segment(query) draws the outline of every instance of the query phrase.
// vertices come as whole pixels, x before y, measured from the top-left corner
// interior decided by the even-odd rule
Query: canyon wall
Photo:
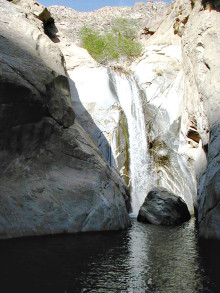
[[[182,55],[179,36],[174,44],[150,45],[152,36],[160,26],[164,19],[168,19],[171,9],[161,2],[136,3],[135,8],[105,8],[89,13],[83,13],[57,6],[49,8],[56,22],[60,41],[59,45],[65,57],[67,69],[70,79],[74,107],[79,107],[76,112],[82,125],[91,136],[106,158],[120,173],[131,187],[133,212],[137,213],[150,189],[157,185],[162,186],[179,195],[186,201],[190,212],[194,213],[193,201],[196,197],[196,182],[192,160],[198,144],[193,142],[188,147],[188,139],[186,133],[186,127],[182,120],[184,109],[184,74],[181,67]],[[86,23],[94,26],[99,32],[107,20],[110,24],[113,17],[128,17],[137,20],[141,23],[138,33],[138,39],[143,45],[143,53],[140,58],[136,58],[130,61],[122,59],[104,66],[99,64],[83,49],[76,46],[79,42],[74,29],[79,30],[74,21],[76,15]],[[127,118],[122,128],[120,125],[120,113]],[[141,116],[142,111],[144,115],[141,121],[134,117]],[[117,129],[120,129],[121,136],[115,135]],[[192,150],[193,156],[187,155]],[[97,24],[92,23],[98,18]],[[111,15],[114,9],[116,15]],[[129,13],[135,9],[135,14]],[[60,17],[65,15],[64,20]],[[185,126],[184,135],[182,130]]]
[[[220,100],[220,24],[219,1],[178,0],[170,6],[163,2],[136,3],[134,7],[108,7],[87,13],[76,11],[70,8],[54,6],[47,9],[33,0],[20,0],[17,5],[0,0],[1,6],[1,69],[1,150],[1,204],[4,212],[0,217],[2,225],[1,237],[95,230],[116,229],[128,227],[129,194],[124,182],[130,187],[132,208],[136,215],[149,190],[156,186],[164,187],[183,198],[192,214],[196,214],[198,220],[200,235],[207,238],[220,238],[219,183],[219,156],[220,151],[219,134]],[[102,33],[105,26],[109,26],[114,17],[129,17],[139,22],[138,39],[144,47],[140,57],[127,60],[123,58],[104,65],[97,62],[81,47],[78,32],[84,23],[91,25]],[[16,24],[18,20],[23,23],[24,33],[19,40],[20,28]]]
[[[70,19],[78,18],[86,23],[94,26],[97,30],[101,31],[105,22],[111,23],[112,16],[127,17],[138,19],[141,23],[138,34],[139,40],[144,46],[142,56],[130,62],[120,60],[115,64],[107,64],[114,70],[107,77],[107,70],[94,63],[88,57],[83,66],[98,67],[97,71],[103,71],[105,82],[101,82],[102,86],[89,87],[87,93],[81,96],[85,107],[94,120],[96,125],[102,131],[102,120],[94,109],[96,103],[93,98],[94,105],[87,107],[85,102],[94,96],[97,90],[101,89],[102,101],[114,101],[119,109],[125,111],[117,94],[120,90],[114,81],[123,76],[134,79],[139,90],[139,94],[145,118],[145,130],[147,134],[146,142],[148,151],[148,157],[145,168],[147,172],[147,182],[143,187],[146,191],[156,185],[162,186],[179,195],[185,200],[191,213],[195,209],[200,229],[200,235],[207,238],[219,238],[219,128],[220,102],[219,65],[219,42],[220,34],[219,5],[219,1],[201,1],[179,0],[171,4],[170,8],[158,2],[137,3],[134,8],[136,14],[128,13],[129,8],[104,8],[94,12],[82,13],[62,7],[51,7],[50,10],[57,24],[58,28],[66,42],[79,45],[79,38],[76,32],[79,28],[77,24],[71,35],[72,23]],[[82,61],[86,53],[79,49],[74,58],[74,66],[70,66],[70,77],[77,78],[77,72],[83,72]],[[66,54],[63,39],[60,45],[68,64],[73,64],[68,61],[74,57]],[[91,75],[86,77],[91,80],[99,77],[91,69]],[[130,169],[127,176],[131,176],[131,166],[132,162],[131,153],[129,152]],[[113,150],[112,155],[114,159],[118,158],[118,153]],[[112,115],[110,110],[105,121],[110,125],[108,119]],[[89,131],[90,126],[84,119],[84,126]],[[112,144],[111,139],[106,136],[107,143]],[[154,13],[147,13],[148,7]],[[116,128],[118,121],[113,121]],[[133,143],[130,137],[129,146]],[[124,147],[123,152],[128,150]],[[134,186],[130,186],[132,191]]]
[[[127,188],[118,174],[107,163],[99,150],[77,120],[71,104],[70,90],[63,55],[57,45],[44,33],[46,20],[48,19],[48,11],[38,3],[26,1],[24,7],[0,0],[0,57],[1,61],[0,82],[0,118],[1,122],[0,131],[0,173],[0,238],[5,238],[58,233],[87,231],[116,230],[126,228],[131,224],[127,211],[129,207],[129,194]]]
[[[189,115],[190,121],[195,120],[197,125],[197,129],[202,141],[203,148],[206,154],[207,160],[207,166],[204,165],[199,157],[197,163],[198,199],[198,221],[201,235],[207,238],[220,238],[220,207],[219,203],[220,197],[220,129],[219,125],[220,121],[220,30],[220,15],[219,11],[220,1],[201,1],[196,1],[194,5],[185,29],[182,40],[183,56],[183,66],[186,76],[185,93],[186,109]]]
[[[220,108],[220,52],[219,48],[220,34],[220,24],[219,1],[210,2],[204,1],[195,1],[179,0],[174,3],[170,14],[164,20],[157,30],[150,38],[147,43],[149,47],[147,55],[148,60],[153,59],[153,67],[158,66],[154,70],[156,73],[156,82],[152,82],[149,77],[149,70],[145,72],[145,77],[141,78],[144,67],[138,64],[140,71],[139,77],[148,94],[148,97],[152,96],[153,103],[157,104],[158,109],[171,113],[169,119],[169,123],[174,119],[175,115],[180,117],[180,136],[176,135],[180,143],[174,143],[178,148],[178,152],[181,156],[181,160],[187,160],[188,167],[183,172],[185,173],[190,171],[192,175],[187,180],[181,174],[180,177],[191,190],[196,178],[197,194],[195,197],[195,192],[192,193],[194,205],[198,220],[200,236],[207,238],[220,238],[220,231],[219,227],[220,221],[219,202],[220,196],[219,155],[220,157],[219,130]],[[170,99],[166,93],[167,87],[165,87],[165,99],[160,103],[159,97],[161,96],[161,88],[159,80],[161,80],[163,75],[171,76],[176,72],[177,81],[174,86]],[[167,54],[179,64],[170,71],[171,62],[164,58]],[[152,67],[146,59],[146,69]],[[150,46],[154,46],[155,52],[150,51]],[[153,54],[161,54],[154,59]],[[166,133],[165,140],[169,139]],[[178,172],[173,172],[173,174],[178,174]],[[140,64],[144,62],[141,59]]]

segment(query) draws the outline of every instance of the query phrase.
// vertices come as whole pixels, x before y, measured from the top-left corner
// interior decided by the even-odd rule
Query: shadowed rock
[[[130,222],[127,210],[129,204],[128,191],[121,178],[107,163],[98,149],[76,119],[70,100],[70,91],[62,54],[58,47],[46,36],[42,27],[42,21],[23,8],[6,1],[0,0],[0,145],[0,238],[6,238],[61,233],[70,233],[83,231],[117,230],[129,226]]]
[[[182,223],[190,219],[190,214],[187,207],[186,203],[179,197],[170,192],[164,188],[160,187],[152,189],[148,194],[143,204],[140,209],[137,220],[141,222],[151,223],[157,225],[177,225]]]

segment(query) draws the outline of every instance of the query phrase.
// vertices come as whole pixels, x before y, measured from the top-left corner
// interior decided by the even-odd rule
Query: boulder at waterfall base
[[[157,225],[177,225],[182,223],[190,219],[190,214],[186,204],[181,197],[175,195],[164,188],[160,187],[156,187],[151,190],[146,197],[144,202],[139,211],[137,220],[141,222],[151,223]]]

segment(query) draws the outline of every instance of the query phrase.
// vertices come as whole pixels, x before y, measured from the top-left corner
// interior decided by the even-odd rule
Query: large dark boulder
[[[190,214],[186,204],[181,197],[175,195],[164,188],[160,187],[156,187],[151,190],[148,194],[143,204],[140,209],[137,220],[141,222],[151,223],[157,225],[177,225],[182,223],[190,219]]]

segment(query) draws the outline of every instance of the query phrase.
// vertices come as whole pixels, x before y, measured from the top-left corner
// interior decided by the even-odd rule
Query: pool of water
[[[87,233],[72,235],[60,235],[7,240],[0,240],[1,288],[3,293],[12,292],[67,292],[144,292],[169,293],[188,292],[192,293],[205,292],[220,292],[219,268],[220,262],[220,243],[209,241],[198,241],[194,219],[178,227],[162,227],[138,223],[134,218],[132,227],[125,231],[94,233]]]

